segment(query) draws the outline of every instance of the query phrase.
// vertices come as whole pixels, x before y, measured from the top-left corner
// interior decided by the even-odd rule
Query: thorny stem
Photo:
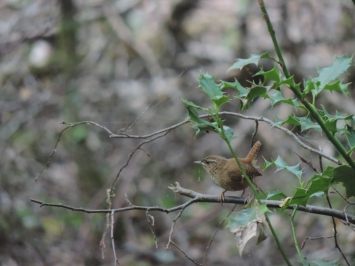
[[[343,157],[349,164],[355,172],[355,163],[347,153],[344,147],[336,137],[332,135],[332,134],[326,127],[324,121],[317,111],[316,108],[305,99],[304,100],[304,96],[300,90],[294,87],[290,86],[290,88],[296,96],[302,103],[307,109],[312,116],[320,126],[325,133],[327,137],[332,143]],[[272,40],[274,45],[275,50],[277,54],[283,71],[286,78],[290,78],[290,73],[287,67],[283,58],[282,53],[276,38],[275,32],[272,25],[263,0],[258,0],[261,11],[264,19],[266,23]]]

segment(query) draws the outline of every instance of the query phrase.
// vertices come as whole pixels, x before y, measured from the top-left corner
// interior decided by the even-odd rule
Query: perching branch
[[[48,203],[40,201],[36,199],[30,199],[31,201],[40,205],[40,207],[46,206],[51,207],[56,207],[68,209],[73,211],[89,213],[110,213],[113,211],[114,213],[135,210],[150,211],[157,211],[167,213],[178,211],[185,208],[194,203],[199,202],[208,202],[221,204],[217,196],[203,194],[181,187],[177,181],[175,186],[168,187],[175,192],[183,196],[189,197],[191,199],[183,204],[170,208],[165,208],[154,206],[140,206],[132,205],[132,206],[114,209],[95,209],[97,210],[82,208],[78,208],[62,204],[63,203]],[[355,216],[342,211],[337,210],[328,208],[309,205],[305,206],[298,206],[297,209],[299,211],[328,216],[337,218],[346,221],[350,224],[355,224]],[[240,197],[226,196],[225,199],[225,203],[230,203],[244,205],[245,203],[245,198]],[[283,201],[269,200],[262,200],[261,202],[266,205],[270,208],[281,208],[280,205]],[[293,206],[288,206],[287,209],[293,210]]]

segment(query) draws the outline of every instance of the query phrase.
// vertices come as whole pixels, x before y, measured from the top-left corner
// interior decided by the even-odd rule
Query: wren
[[[219,198],[221,204],[224,200],[224,196],[225,192],[230,191],[238,191],[245,190],[249,185],[246,179],[243,175],[234,157],[233,158],[227,159],[223,157],[215,155],[209,155],[201,161],[195,161],[194,163],[202,164],[204,168],[209,174],[214,183],[224,189]],[[253,146],[245,158],[238,158],[245,172],[248,176],[252,182],[256,176],[261,176],[258,170],[254,167],[252,163],[254,159],[257,155],[261,145],[261,141],[257,141]]]

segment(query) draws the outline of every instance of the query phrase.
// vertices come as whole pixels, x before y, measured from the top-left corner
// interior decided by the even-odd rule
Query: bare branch
[[[114,211],[111,211],[110,219],[111,221],[111,241],[114,257],[115,265],[119,265],[116,253],[114,239]]]
[[[168,242],[166,246],[166,249],[169,249],[169,245],[172,241],[172,236],[174,229],[174,227],[177,221],[180,217],[185,208],[182,208],[179,212],[175,219],[174,218],[173,222],[171,226],[171,229],[169,234],[169,238]]]
[[[338,243],[337,236],[337,229],[335,219],[336,218],[332,217],[333,229],[334,235],[333,233],[335,243],[335,247],[338,249],[346,263],[347,263],[348,266],[350,266],[349,262],[348,261]],[[330,208],[331,210],[332,208],[332,207],[329,196],[330,195],[326,194],[326,197],[328,204]]]
[[[143,150],[147,153],[144,149],[141,148],[143,145],[154,141],[155,140],[164,136],[168,134],[170,131],[168,130],[162,134],[154,137],[141,143],[133,150],[129,156],[129,157],[125,164],[121,167],[116,176],[114,181],[111,186],[110,191],[111,189],[111,194],[113,193],[114,189],[114,187],[120,175],[123,170],[123,169],[127,167],[134,154],[137,150]]]
[[[78,208],[66,205],[59,203],[47,203],[34,199],[29,199],[33,202],[38,204],[42,207],[44,206],[64,208],[74,211],[89,213],[111,213],[111,211],[117,212],[121,212],[133,210],[143,210],[156,211],[168,213],[174,212],[183,209],[196,202],[208,202],[221,204],[220,203],[218,196],[201,194],[197,192],[181,187],[177,182],[175,186],[168,187],[175,192],[181,195],[186,196],[191,198],[190,200],[183,204],[170,208],[165,208],[154,206],[132,206],[115,209],[99,209],[95,210],[82,208]],[[346,213],[338,210],[310,205],[304,206],[297,206],[298,211],[306,212],[310,213],[323,215],[337,218],[343,220],[347,220],[349,224],[355,224],[355,216]],[[225,203],[230,203],[244,205],[245,203],[245,198],[240,197],[226,196],[225,199]],[[274,208],[279,208],[282,201],[270,200],[262,200],[262,203],[267,205],[267,207]],[[287,209],[293,209],[293,206],[288,206]]]
[[[333,157],[324,153],[321,151],[311,147],[306,144],[295,134],[291,131],[286,128],[275,123],[271,120],[264,117],[258,117],[243,115],[239,113],[231,112],[223,111],[225,112],[219,112],[219,115],[225,115],[236,116],[243,119],[258,121],[264,122],[275,128],[279,129],[283,131],[287,134],[292,137],[304,148],[325,158],[339,165],[343,164],[340,161]],[[110,135],[110,137],[115,138],[129,138],[144,139],[149,138],[156,135],[176,128],[189,122],[191,122],[187,119],[183,121],[164,129],[159,130],[150,134],[138,136],[140,135],[117,134]],[[205,118],[209,116],[208,114],[198,116],[201,118]]]
[[[155,245],[157,249],[158,248],[158,244],[157,239],[154,228],[154,222],[155,224],[154,216],[150,215],[149,213],[149,209],[147,209],[146,212],[146,217],[152,233],[155,241]]]
[[[335,247],[338,249],[348,266],[350,266],[350,265],[345,255],[340,247],[338,243],[337,236],[337,229],[335,219],[336,218],[332,217],[333,229],[334,234],[333,235],[335,243]],[[329,189],[326,195],[326,198],[330,209],[332,209],[332,205],[329,196]],[[320,169],[323,174],[323,170],[324,172],[323,168],[322,158],[320,155],[319,157]],[[346,219],[346,220],[348,223],[346,213],[344,208],[344,212]],[[319,145],[319,150],[322,151],[322,147],[320,146]],[[313,167],[312,165],[311,167]]]
[[[205,253],[203,259],[203,263],[202,263],[203,265],[207,257],[209,249],[211,246],[214,239],[216,235],[220,229],[221,226],[225,221],[232,213],[237,205],[236,203],[231,210],[225,218],[220,222],[211,239],[210,240],[210,241],[207,247],[206,248]]]
[[[182,250],[180,248],[175,242],[171,241],[170,241],[184,256],[196,265],[202,266],[203,265],[196,262],[191,258]]]
[[[335,236],[321,236],[317,237],[308,237],[303,241],[301,245],[301,249],[303,249],[305,245],[308,240],[317,240],[327,238],[332,238]]]
[[[63,121],[63,122],[60,123],[67,126],[62,130],[60,132],[58,138],[56,142],[53,150],[49,157],[45,166],[36,177],[34,181],[34,183],[37,182],[38,179],[49,166],[52,159],[54,155],[57,150],[57,147],[59,143],[63,133],[68,129],[74,127],[78,125],[84,124],[89,125],[93,125],[100,128],[104,130],[111,135],[113,134],[110,130],[103,126],[95,122],[89,121],[83,121],[69,124]]]

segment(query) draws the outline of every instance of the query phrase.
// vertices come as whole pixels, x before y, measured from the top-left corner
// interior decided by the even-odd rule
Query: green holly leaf
[[[256,86],[252,88],[251,88],[247,96],[247,99],[251,102],[256,98],[260,96],[264,96],[266,94],[267,90],[267,88],[263,86]]]
[[[337,121],[340,120],[349,120],[353,119],[353,115],[341,115],[337,110],[335,117],[334,115],[330,115],[324,106],[322,104],[322,110],[318,110],[319,113],[322,117],[325,122],[325,126],[326,126],[328,130],[334,134],[337,132],[341,131],[341,130],[337,128]]]
[[[252,63],[257,64],[260,59],[262,59],[266,58],[274,60],[268,53],[269,52],[266,52],[260,55],[253,55],[253,54],[247,59],[238,59],[238,61],[231,66],[227,71],[227,72],[231,70],[237,69],[241,69],[245,66]]]
[[[310,197],[318,196],[316,197],[323,196],[328,191],[330,186],[331,186],[332,178],[326,175],[322,175],[316,174],[307,182],[307,186],[309,185],[308,189],[307,190],[307,195]]]
[[[195,103],[188,101],[184,99],[181,99],[181,100],[185,106],[193,107],[195,109],[199,109],[209,113],[213,112],[210,110],[212,109],[202,107],[195,104]]]
[[[223,94],[225,93],[221,90],[221,89],[215,82],[214,76],[212,76],[207,73],[208,74],[200,75],[199,80],[199,84],[202,89],[218,107],[225,103],[229,101],[229,97]]]
[[[306,93],[312,92],[314,98],[322,91],[325,90],[334,91],[338,91],[343,92],[344,96],[349,96],[349,93],[347,89],[348,84],[343,84],[338,79],[341,74],[346,73],[347,69],[352,66],[352,62],[353,58],[349,58],[345,55],[341,57],[336,57],[331,66],[318,70],[319,76],[315,78],[311,78],[311,80],[305,83],[305,88],[304,92]]]
[[[307,203],[309,198],[307,194],[307,190],[302,188],[296,187],[296,191],[294,195],[293,195],[291,199],[283,208],[283,209],[288,206],[293,205],[299,205],[306,206]]]
[[[328,169],[322,174],[317,174],[312,177],[306,184],[305,186],[300,187],[296,187],[296,190],[294,194],[289,201],[285,202],[285,204],[283,204],[282,209],[283,211],[287,206],[294,205],[300,205],[305,206],[310,198],[313,197],[322,197],[328,192],[329,188],[332,184],[332,182],[333,168],[330,172]]]
[[[192,123],[192,127],[194,128],[196,132],[196,133],[195,137],[200,131],[204,131],[207,132],[212,130],[213,131],[217,130],[218,128],[216,123],[212,123],[205,120],[199,117],[199,116],[196,109],[200,109],[205,111],[211,114],[212,113],[210,109],[198,106],[192,102],[190,102],[186,100],[182,100],[188,112],[189,118],[189,119]]]
[[[354,114],[348,115],[341,115],[336,109],[336,113],[335,116],[329,114],[325,107],[322,104],[322,110],[319,110],[319,112],[323,118],[323,119],[327,120],[328,119],[345,120],[349,120],[353,119]]]
[[[309,116],[305,116],[307,117],[299,117],[297,118],[301,126],[301,132],[302,132],[309,129],[314,129],[321,133],[322,131],[322,130],[318,123],[316,123],[312,122]]]
[[[263,170],[264,170],[270,167],[270,166],[274,166],[274,163],[272,162],[267,161],[263,156],[264,162]]]
[[[289,115],[288,119],[282,122],[282,125],[286,123],[289,123],[297,126],[301,126],[301,132],[302,132],[309,129],[314,129],[321,133],[322,131],[321,126],[320,128],[319,124],[312,122],[309,116],[302,117],[290,116]]]
[[[345,135],[347,139],[348,143],[350,147],[350,151],[353,151],[355,148],[355,132],[352,128],[351,126],[347,125],[344,127],[346,128]]]
[[[329,120],[328,120],[324,122],[325,126],[333,135],[338,131],[337,128],[337,120],[333,119]]]
[[[272,70],[264,72],[261,68],[261,70],[254,75],[254,76],[258,76],[260,75],[264,77],[264,83],[268,82],[269,81],[274,81],[276,85],[276,87],[278,87],[280,82],[280,74],[277,67],[275,65],[274,68]]]
[[[342,183],[346,190],[346,194],[347,198],[349,198],[353,196],[355,196],[355,172],[350,166],[346,165],[342,165],[333,169],[334,175],[332,182],[335,183]]]
[[[294,105],[293,100],[291,98],[287,99],[284,98],[281,91],[275,91],[277,92],[271,95],[269,95],[269,98],[271,102],[272,108],[276,103],[281,102],[286,103],[292,105]]]
[[[269,200],[282,200],[286,198],[287,198],[287,196],[279,190],[274,190],[276,191],[270,191],[267,196],[266,199]]]
[[[304,86],[304,93],[307,94],[314,90],[315,90],[316,86],[315,87],[315,82],[318,82],[315,80],[308,80],[310,81],[305,81]]]
[[[223,126],[224,131],[226,136],[229,140],[230,141],[236,138],[236,136],[234,134],[234,130],[231,128],[227,126]]]
[[[308,111],[306,107],[301,103],[297,100],[299,99],[293,99],[292,101],[292,105],[296,108],[301,108],[307,111]]]
[[[240,84],[238,80],[233,81],[235,82],[230,82],[222,81],[221,84],[222,84],[221,89],[227,88],[231,88],[236,90],[237,92],[237,96],[235,97],[241,99],[246,97],[248,94],[250,90],[250,89],[245,88]]]
[[[342,92],[345,96],[349,97],[349,93],[347,88],[350,83],[344,84],[341,83],[343,82],[339,80],[331,84],[326,84],[323,89],[324,90],[335,91]]]
[[[323,87],[330,83],[332,81],[337,80],[340,75],[346,72],[349,67],[352,66],[352,62],[353,58],[349,58],[345,55],[341,57],[336,57],[331,66],[321,69],[318,70],[319,76],[314,80],[316,80],[320,83],[319,87]]]
[[[301,184],[301,177],[303,173],[303,171],[299,169],[300,163],[296,165],[292,166],[289,166],[279,155],[278,157],[274,162],[273,160],[272,165],[276,166],[276,170],[275,172],[282,170],[286,170],[291,173],[295,175],[299,180]],[[264,166],[265,168],[265,163]]]

